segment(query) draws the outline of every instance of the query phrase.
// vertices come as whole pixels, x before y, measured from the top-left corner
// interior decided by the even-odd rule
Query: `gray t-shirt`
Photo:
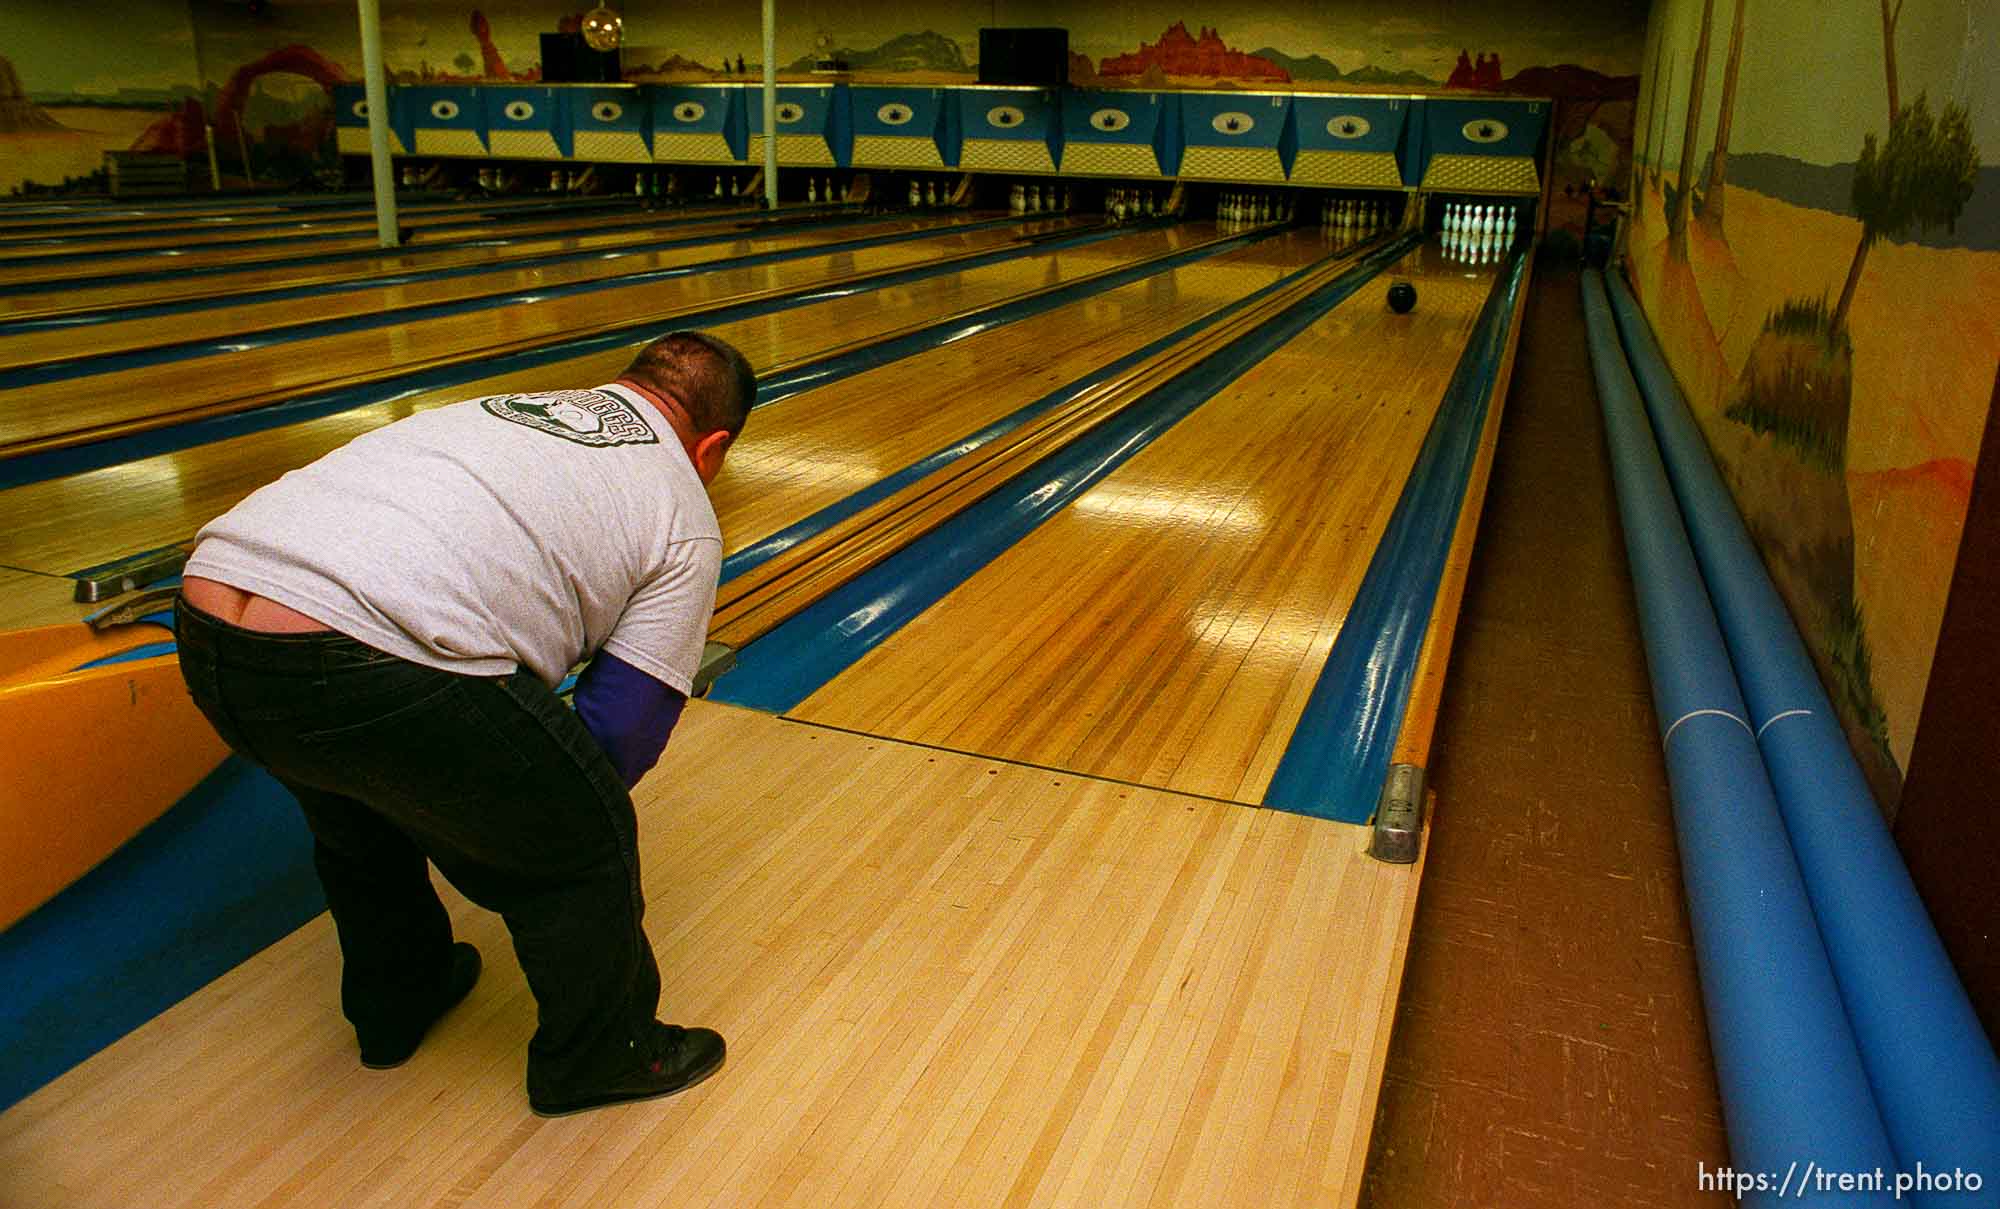
[[[504,675],[523,665],[552,687],[583,656],[604,650],[685,693],[699,665],[721,563],[721,531],[703,485],[671,427],[641,396],[616,384],[596,388],[477,399],[427,411],[378,429],[258,490],[202,529],[185,573],[225,582],[289,606],[370,646],[427,666],[470,675]]]

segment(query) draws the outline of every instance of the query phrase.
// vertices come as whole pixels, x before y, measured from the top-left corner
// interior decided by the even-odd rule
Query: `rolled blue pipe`
[[[1639,306],[1616,274],[1607,276],[1612,309],[1738,675],[1785,823],[1865,1066],[1903,1171],[1978,1171],[1988,1183],[1982,1197],[1912,1188],[1917,1206],[1993,1204],[2000,1177],[2000,1066],[1879,812],[1798,632],[1776,591]]]
[[[1768,1177],[1767,1184],[1747,1188],[1741,1203],[1775,1206],[1800,1199],[1798,1189],[1780,1184],[1803,1169],[1832,1172],[1894,1171],[1894,1155],[1862,1063],[1753,734],[1716,619],[1614,328],[1600,276],[1586,273],[1582,289],[1589,343],[1670,783],[1685,889],[1734,1170]],[[1895,1204],[1887,1188],[1841,1196],[1841,1206]]]

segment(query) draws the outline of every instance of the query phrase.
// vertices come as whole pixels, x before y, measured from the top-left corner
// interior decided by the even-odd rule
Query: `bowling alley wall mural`
[[[1475,5],[1413,7],[1395,0],[1224,2],[1194,6],[1140,2],[1062,5],[1028,0],[950,0],[919,6],[881,0],[813,0],[779,6],[778,55],[781,76],[812,80],[817,63],[838,62],[858,81],[955,83],[977,80],[978,30],[985,25],[1062,26],[1070,31],[1072,81],[1084,86],[1422,92],[1485,91],[1558,97],[1557,223],[1576,227],[1588,182],[1622,180],[1629,170],[1645,25],[1645,0],[1606,0],[1576,7],[1557,0],[1501,0]],[[0,5],[0,193],[52,186],[100,170],[104,150],[152,150],[184,155],[205,181],[209,125],[226,184],[292,184],[336,166],[327,84],[361,78],[358,24],[353,0],[85,0]],[[576,22],[588,5],[494,0],[475,6],[426,0],[382,0],[385,58],[392,81],[539,80],[539,34]],[[761,76],[758,6],[738,0],[631,0],[614,4],[625,20],[625,77],[640,81],[745,79]]]
[[[1770,0],[1658,0],[1649,32],[1628,254],[1637,292],[1835,704],[1886,815],[1893,816],[1932,664],[2000,359],[2000,170],[2000,111],[1991,38],[2000,14],[1991,0],[1836,0],[1804,7]]]

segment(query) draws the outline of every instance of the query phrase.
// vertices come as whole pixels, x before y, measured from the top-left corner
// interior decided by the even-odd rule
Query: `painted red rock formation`
[[[329,91],[336,84],[349,82],[352,78],[346,70],[309,46],[296,44],[277,49],[237,69],[217,95],[214,120],[219,138],[233,139],[244,103],[255,80],[265,74],[286,73],[305,76]]]
[[[1465,51],[1461,50],[1454,70],[1446,83],[1446,87],[1472,89],[1499,89],[1503,83],[1500,54],[1496,51],[1489,56],[1484,51],[1479,54],[1476,64],[1469,59]]]
[[[18,73],[10,60],[0,55],[0,134],[40,130],[52,131],[65,129],[60,123],[28,99]]]
[[[1108,77],[1145,75],[1149,68],[1157,68],[1168,75],[1289,82],[1291,76],[1284,69],[1259,56],[1235,50],[1226,45],[1217,30],[1202,26],[1198,37],[1190,34],[1183,22],[1176,22],[1167,29],[1158,43],[1142,43],[1136,52],[1104,59],[1097,74]]]
[[[491,36],[490,23],[481,10],[473,9],[470,19],[470,31],[478,42],[481,49],[483,77],[489,80],[504,81],[514,79]]]

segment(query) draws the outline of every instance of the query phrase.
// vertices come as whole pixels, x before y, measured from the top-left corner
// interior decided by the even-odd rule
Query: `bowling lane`
[[[635,337],[631,344],[519,372],[469,376],[461,382],[325,417],[0,492],[0,513],[13,519],[0,529],[0,565],[57,575],[187,539],[203,524],[261,485],[367,431],[427,408],[486,394],[604,382],[624,367],[643,338]],[[1210,224],[1189,223],[1170,228],[1155,228],[925,280],[910,286],[869,291],[706,328],[742,349],[760,373],[879,336],[1211,239],[1218,234]],[[744,472],[761,440],[776,439],[784,427],[770,420],[803,414],[798,399],[755,413],[717,489]],[[14,613],[44,622],[69,619],[85,611],[39,595]],[[925,388],[913,396],[927,408],[937,396]],[[877,435],[888,440],[895,425],[883,425]],[[877,399],[884,407],[905,400]]]
[[[1331,249],[1317,231],[1298,230],[1150,277],[800,395],[757,412],[741,448],[733,451],[712,489],[729,553],[747,546],[1092,372],[1328,255]]]
[[[47,257],[95,253],[110,254],[172,248],[194,250],[280,242],[324,236],[355,235],[373,239],[377,228],[373,211],[341,217],[302,216],[213,229],[149,223],[136,230],[121,232],[88,232],[72,236],[50,235],[0,235],[0,258],[13,263]],[[476,205],[467,208],[426,209],[397,214],[398,226],[420,231],[442,227],[453,228],[518,217],[532,225],[534,209],[517,206],[488,207]],[[639,204],[626,196],[569,199],[553,196],[541,200],[564,206],[552,213],[557,217],[596,213],[609,216],[639,211]],[[524,210],[520,215],[508,214],[512,210]]]
[[[92,376],[85,388],[72,381],[23,386],[0,396],[0,449],[47,447],[152,427],[174,418],[227,412],[281,400],[304,391],[357,385],[386,376],[636,323],[667,324],[688,313],[1004,248],[1027,234],[1075,229],[1089,220],[1060,218],[965,231],[942,230],[935,236],[772,263],[730,268],[519,305],[465,312]]]
[[[299,264],[279,259],[234,271],[166,275],[158,279],[90,284],[96,277],[79,278],[66,289],[52,284],[43,290],[0,295],[0,320],[85,312],[111,307],[221,296],[262,289],[338,283],[387,274],[448,268],[489,262],[500,264],[526,257],[571,251],[604,250],[641,246],[652,240],[691,237],[707,230],[745,230],[760,217],[735,206],[695,210],[658,212],[644,225],[575,223],[565,232],[544,237],[471,240],[465,246],[416,244],[374,255],[346,256],[329,263]],[[302,247],[297,255],[312,256],[314,251]]]
[[[0,274],[8,282],[79,282],[114,274],[168,272],[180,269],[312,257],[341,252],[372,252],[379,248],[373,225],[363,234],[306,239],[269,238],[203,247],[144,249],[71,259],[0,257]],[[405,245],[419,251],[427,244],[493,240],[647,226],[660,216],[635,210],[552,211],[546,216],[493,214],[488,222],[469,217],[449,224],[436,224],[415,230]],[[747,217],[757,213],[747,207],[734,208]]]
[[[0,246],[36,239],[79,238],[176,230],[201,231],[275,227],[307,221],[349,221],[374,217],[373,200],[358,194],[350,204],[303,209],[272,206],[246,206],[199,211],[111,214],[96,216],[67,215],[20,222],[7,222],[8,215],[0,210]],[[429,202],[398,201],[398,214],[416,217],[528,208],[560,200],[552,195],[528,195],[486,198],[465,198],[443,195]]]
[[[698,265],[711,261],[898,234],[914,229],[948,229],[969,223],[963,216],[940,216],[915,219],[899,216],[864,223],[795,227],[758,235],[718,229],[708,243],[618,255],[606,253],[563,263],[512,269],[501,266],[489,272],[432,280],[203,309],[199,311],[0,336],[0,370],[180,342],[249,334],[295,325],[588,281],[604,281],[657,269]]]
[[[1387,272],[1268,358],[810,698],[793,715],[850,730],[1248,803],[1259,801],[1337,634],[1494,278],[1494,269],[1446,264],[1427,244],[1389,272],[1415,280],[1422,300],[1414,313],[1397,317],[1382,304]]]

